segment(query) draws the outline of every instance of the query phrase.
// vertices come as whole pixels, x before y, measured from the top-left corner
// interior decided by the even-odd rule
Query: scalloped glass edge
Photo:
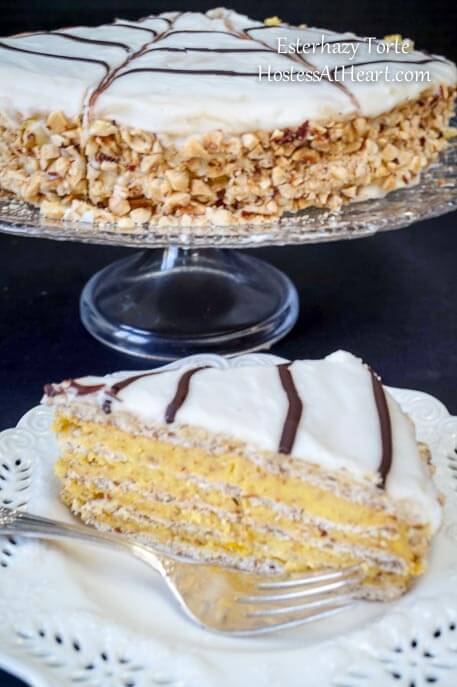
[[[41,216],[39,209],[6,193],[0,191],[0,232],[18,235],[91,243],[151,248],[173,246],[208,248],[212,247],[229,248],[241,248],[274,245],[303,244],[370,236],[380,231],[403,228],[413,223],[445,214],[457,208],[457,138],[454,138],[436,163],[424,170],[417,185],[390,193],[384,197],[346,205],[338,213],[315,209],[309,209],[293,214],[288,214],[275,221],[224,226],[189,226],[175,225],[163,226],[143,225],[130,229],[121,229],[115,224],[104,224],[63,220],[52,220]]]

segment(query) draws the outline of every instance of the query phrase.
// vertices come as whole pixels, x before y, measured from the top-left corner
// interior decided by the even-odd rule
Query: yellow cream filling
[[[237,535],[229,532],[208,532],[203,528],[197,532],[188,531],[184,522],[176,522],[172,531],[167,524],[152,520],[136,520],[125,514],[114,512],[103,502],[90,502],[90,519],[94,518],[98,523],[128,535],[141,535],[150,537],[156,542],[168,547],[177,544],[196,550],[205,557],[229,556],[233,555],[277,562],[287,571],[291,573],[328,567],[339,567],[350,566],[360,561],[349,553],[325,551],[304,542],[299,543],[276,538],[268,534],[254,533],[248,528],[243,527],[243,531]],[[371,564],[363,564],[365,584],[375,585],[380,583],[381,579],[388,579],[389,583],[404,586],[411,576],[383,571],[378,566]],[[81,499],[71,490],[64,490],[62,497],[66,504],[76,511],[90,501],[89,493],[81,493]],[[118,505],[116,501],[112,506],[115,510]]]
[[[90,489],[89,500],[107,496],[104,491],[94,485],[93,480],[99,478],[112,480],[114,486],[110,487],[109,494],[118,503],[142,512],[174,521],[192,522],[208,529],[217,529],[223,532],[229,532],[236,539],[240,537],[246,525],[239,526],[231,521],[221,519],[218,514],[210,511],[197,511],[194,507],[181,504],[157,502],[152,499],[147,499],[135,489],[124,491],[114,485],[134,481],[135,486],[147,490],[156,485],[158,491],[172,495],[178,501],[192,500],[198,504],[212,506],[229,513],[234,513],[246,523],[247,518],[253,520],[255,525],[263,526],[271,525],[280,529],[296,540],[301,541],[306,537],[323,538],[329,536],[329,540],[339,543],[381,550],[403,559],[408,564],[411,574],[420,574],[421,566],[418,561],[418,544],[413,550],[409,542],[409,532],[406,526],[400,525],[395,537],[389,538],[383,537],[375,531],[367,532],[365,536],[355,532],[332,529],[329,533],[316,524],[293,520],[281,513],[261,504],[251,504],[249,500],[239,499],[237,508],[232,498],[218,491],[199,489],[180,480],[168,477],[166,487],[160,478],[151,470],[149,481],[141,484],[130,474],[119,475],[115,465],[111,464],[109,474],[105,468],[94,469],[93,463],[84,466],[85,457],[80,454],[68,454],[59,462],[57,470],[59,476],[64,482],[66,490],[82,500],[81,491]],[[420,548],[424,553],[426,548],[426,539],[422,535]],[[67,477],[67,470],[71,474],[71,478]],[[213,498],[208,502],[208,494]],[[72,477],[77,474],[77,481]],[[82,466],[87,468],[81,471]]]
[[[369,527],[398,526],[396,519],[382,510],[371,509],[365,505],[345,499],[293,476],[274,474],[238,455],[227,453],[211,454],[199,448],[188,447],[156,440],[144,436],[125,433],[114,427],[60,416],[55,421],[54,429],[63,439],[72,438],[89,453],[87,461],[106,466],[112,464],[112,460],[94,452],[94,446],[98,445],[119,457],[115,465],[123,461],[134,466],[136,481],[145,476],[143,468],[153,464],[169,474],[184,473],[195,475],[215,483],[223,483],[240,489],[244,495],[268,498],[280,503],[304,509],[310,514],[337,522]]]
[[[56,471],[64,483],[64,501],[79,511],[85,502],[113,497],[114,493],[107,494],[93,486],[84,486],[67,478],[73,470],[82,481],[101,477],[121,485],[131,480],[140,490],[169,493],[176,499],[197,501],[240,515],[240,522],[223,521],[217,514],[145,499],[135,492],[115,491],[115,503],[130,508],[136,513],[143,512],[153,518],[162,518],[174,523],[193,523],[201,528],[202,535],[194,536],[180,528],[178,540],[205,549],[215,546],[223,552],[277,560],[288,570],[302,570],[309,566],[348,565],[358,561],[353,555],[321,549],[306,542],[308,537],[321,537],[323,532],[316,525],[292,520],[284,514],[252,501],[254,497],[271,499],[280,504],[299,508],[312,516],[344,525],[355,525],[366,528],[367,535],[332,529],[331,539],[348,545],[375,548],[400,558],[407,564],[406,576],[419,574],[423,571],[428,534],[426,528],[410,528],[382,510],[355,503],[295,477],[272,473],[233,452],[212,454],[202,449],[183,446],[123,432],[112,426],[75,420],[61,415],[56,418],[54,429],[58,433],[63,444],[72,439],[79,451],[68,450],[57,464]],[[120,529],[146,533],[152,526],[156,540],[168,543],[175,535],[167,525],[123,521]],[[290,540],[254,529],[246,523],[246,517],[253,518],[255,526],[271,524],[291,535]],[[221,490],[219,484],[236,487],[242,494],[235,499]],[[109,526],[115,528],[116,515],[103,511],[99,514]],[[190,475],[200,477],[210,484],[211,488],[202,488],[186,478]],[[391,536],[385,538],[375,529],[388,526]],[[372,568],[369,577],[379,574],[377,568]],[[105,454],[115,454],[116,461]],[[211,541],[215,531],[217,542]]]

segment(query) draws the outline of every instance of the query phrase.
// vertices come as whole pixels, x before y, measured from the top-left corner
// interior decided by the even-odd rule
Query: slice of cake
[[[417,443],[414,426],[368,367],[349,353],[337,352],[322,360],[298,361],[286,364],[222,368],[199,366],[68,380],[45,388],[44,402],[55,407],[55,428],[62,453],[55,469],[62,483],[62,500],[89,525],[120,532],[173,554],[263,573],[304,571],[362,563],[365,577],[360,593],[365,598],[388,599],[400,595],[425,568],[429,541],[439,525],[441,513],[438,495],[432,482],[428,449]]]
[[[421,171],[446,147],[457,82],[456,65],[442,57],[415,50],[412,43],[395,36],[377,40],[303,26],[296,27],[274,20],[263,23],[221,7],[206,13],[170,12],[132,22],[121,21],[93,28],[81,27],[9,37],[0,40],[0,187],[38,205],[50,217],[118,222],[125,229],[141,223],[223,225],[275,219],[286,213],[313,206],[335,210],[348,202],[381,195],[416,182]]]

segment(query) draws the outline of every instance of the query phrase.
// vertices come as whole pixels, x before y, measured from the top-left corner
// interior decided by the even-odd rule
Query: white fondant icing
[[[295,458],[309,461],[330,470],[346,469],[355,476],[370,475],[376,478],[382,455],[380,424],[373,393],[371,374],[361,360],[346,352],[339,351],[321,360],[295,361],[290,368],[295,387],[303,404],[303,410],[291,455]],[[175,420],[178,425],[189,425],[233,437],[255,448],[277,452],[289,404],[276,366],[245,366],[226,369],[212,368],[201,370],[191,377],[187,400],[178,411]],[[392,465],[385,484],[386,492],[395,499],[409,499],[417,504],[426,522],[435,530],[440,524],[440,509],[435,488],[418,451],[414,425],[390,396],[386,393],[391,421],[393,445]],[[164,422],[166,408],[173,398],[183,373],[182,369],[145,376],[122,389],[112,403],[112,412],[127,411],[147,422]],[[78,379],[78,383],[89,385],[104,383],[109,387],[121,380],[132,377],[136,373],[119,373],[105,377],[89,377]],[[103,391],[83,399],[96,399],[100,405],[108,397]]]
[[[0,109],[13,123],[18,116],[25,117],[57,111],[61,111],[70,118],[75,118],[83,113],[85,102],[108,73],[103,65],[84,60],[95,60],[106,63],[110,72],[120,66],[127,57],[155,38],[152,33],[117,26],[113,24],[99,27],[74,27],[62,29],[63,33],[94,40],[117,42],[128,46],[129,52],[122,47],[93,44],[66,39],[62,36],[49,33],[26,34],[0,39],[1,44],[40,53],[78,58],[76,61],[0,48]],[[142,22],[129,22],[133,26],[147,27],[159,33],[168,27],[162,20],[156,18]]]
[[[117,21],[113,24],[94,28],[78,27],[63,30],[82,37],[126,43],[134,54],[143,46],[151,48],[181,48],[177,51],[152,50],[130,60],[121,72],[150,69],[167,70],[236,72],[253,76],[235,76],[207,73],[193,74],[165,71],[137,71],[115,79],[92,103],[91,118],[100,117],[115,121],[124,126],[137,127],[177,141],[215,129],[234,134],[260,129],[268,130],[297,126],[307,120],[318,122],[344,118],[358,112],[365,116],[376,116],[420,94],[426,88],[457,83],[456,65],[441,58],[422,65],[413,62],[430,59],[429,55],[416,51],[403,54],[389,52],[390,76],[427,71],[431,77],[429,83],[418,80],[395,82],[386,79],[384,57],[369,49],[367,44],[357,42],[357,54],[318,52],[301,56],[278,53],[278,39],[282,38],[288,44],[298,41],[302,44],[354,39],[355,35],[312,28],[301,29],[285,25],[265,29],[264,25],[236,12],[220,8],[206,13],[170,13],[136,22]],[[0,108],[10,116],[16,113],[26,116],[51,109],[63,110],[71,118],[82,112],[85,102],[104,77],[103,68],[94,64],[65,61],[0,50]],[[33,47],[44,51],[105,60],[112,72],[122,65],[126,56],[125,49],[107,46],[90,46],[50,34],[3,39],[5,43]],[[369,65],[356,68],[357,74],[367,69],[378,74],[378,82],[345,80],[343,89],[327,80],[312,83],[259,80],[258,70],[289,71],[315,68],[320,71],[369,61]],[[244,53],[200,52],[191,49],[195,48],[246,49]],[[153,28],[157,36],[139,29]]]
[[[389,54],[389,59],[397,60],[397,64],[388,63],[391,74],[428,69],[431,81],[427,83],[418,81],[395,83],[388,82],[383,74],[386,66],[381,56],[368,52],[367,45],[359,44],[357,56],[351,61],[348,56],[316,53],[304,59],[318,70],[368,61],[371,69],[380,73],[378,83],[350,81],[346,77],[343,89],[326,80],[310,83],[283,81],[274,83],[257,77],[204,74],[200,75],[164,72],[136,72],[115,80],[95,103],[94,117],[113,118],[120,124],[149,130],[163,136],[180,139],[218,129],[234,134],[259,129],[271,129],[298,126],[306,120],[327,121],[351,116],[358,110],[363,116],[376,116],[409,99],[417,97],[424,88],[455,83],[457,78],[456,68],[451,62],[431,62],[424,65],[414,65],[413,60],[427,59],[426,55],[416,51],[406,54]],[[252,49],[249,53],[201,53],[192,51],[170,52],[153,50],[135,60],[135,69],[215,70],[258,74],[260,67],[265,74],[269,67],[274,71],[303,70],[305,66],[298,56],[278,54],[278,37],[309,43],[321,42],[322,36],[329,41],[355,38],[354,34],[339,34],[319,29],[300,29],[284,27],[262,28],[264,24],[227,10],[216,10],[207,14],[186,13],[175,20],[173,31],[195,30],[232,31],[236,35],[180,33],[164,36],[150,47],[213,48]],[[261,30],[250,30],[248,39],[243,30],[258,25]],[[259,53],[254,50],[270,48],[271,53]],[[398,60],[408,60],[412,64],[403,64]]]

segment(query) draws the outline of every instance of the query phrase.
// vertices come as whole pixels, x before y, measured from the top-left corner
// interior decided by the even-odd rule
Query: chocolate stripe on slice
[[[75,390],[77,396],[88,395],[102,390],[105,386],[104,384],[88,385],[84,385],[72,379],[60,384],[46,384],[44,387],[44,393],[49,397],[53,397],[65,393],[67,387]],[[64,386],[68,383],[68,387]]]
[[[153,371],[155,372],[143,373],[129,377],[116,383],[111,386],[108,392],[111,395],[116,396],[119,392],[138,380],[147,377],[159,374],[163,371]]]
[[[392,432],[391,421],[386,396],[383,387],[381,383],[373,371],[369,368],[376,407],[379,419],[382,449],[381,450],[381,460],[378,469],[381,479],[381,487],[385,488],[386,479],[392,464]]]
[[[165,414],[165,419],[168,424],[175,422],[176,414],[185,402],[189,392],[190,382],[193,375],[200,371],[208,368],[208,366],[202,366],[188,370],[183,374],[179,380],[176,392],[174,397],[167,407]]]
[[[288,399],[288,408],[279,444],[278,453],[290,454],[293,448],[298,428],[303,410],[303,404],[300,398],[291,373],[289,369],[291,363],[287,363],[278,366],[278,371],[281,383]]]

